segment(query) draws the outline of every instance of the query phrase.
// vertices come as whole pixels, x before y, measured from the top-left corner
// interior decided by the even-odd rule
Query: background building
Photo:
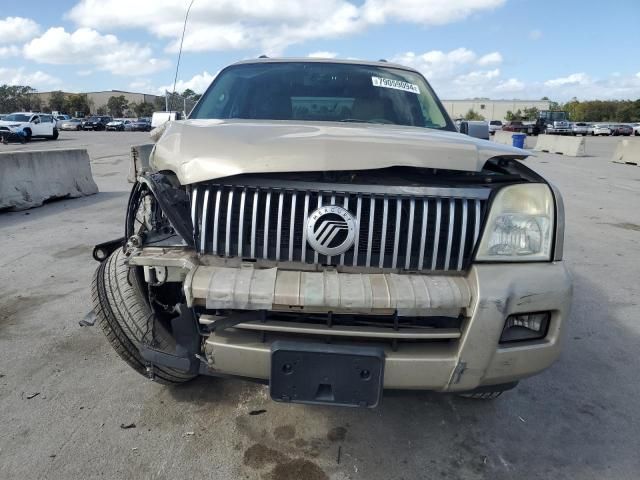
[[[469,110],[473,110],[487,120],[506,120],[507,111],[515,112],[518,110],[524,111],[524,109],[536,107],[539,110],[548,110],[551,102],[547,100],[501,100],[479,99],[471,100],[442,100],[443,105],[449,114],[454,120],[465,116]]]
[[[129,105],[136,104],[147,103],[153,105],[157,103],[164,105],[165,100],[164,96],[160,96],[149,94],[130,92],[118,90],[110,90],[108,91],[86,92],[87,98],[89,105],[91,114],[96,114],[98,109],[106,106],[110,97],[115,96],[124,96]],[[55,92],[38,92],[34,94],[40,99],[42,105],[48,105],[52,95]],[[71,95],[71,92],[63,92],[65,96]]]

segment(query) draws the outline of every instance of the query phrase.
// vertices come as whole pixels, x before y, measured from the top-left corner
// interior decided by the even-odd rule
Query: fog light
[[[500,339],[500,343],[516,342],[521,341],[528,341],[543,338],[547,335],[550,317],[550,312],[543,312],[541,313],[532,313],[511,315],[507,319]]]

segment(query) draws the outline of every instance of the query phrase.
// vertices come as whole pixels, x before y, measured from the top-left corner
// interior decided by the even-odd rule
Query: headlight
[[[481,241],[476,256],[476,260],[483,261],[527,261],[550,260],[554,225],[554,200],[550,188],[544,184],[520,184],[505,187],[498,192],[492,204]]]

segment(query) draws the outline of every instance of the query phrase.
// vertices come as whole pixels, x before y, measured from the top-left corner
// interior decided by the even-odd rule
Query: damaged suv
[[[201,374],[244,377],[269,383],[271,396],[276,401],[374,407],[385,389],[417,389],[460,393],[479,398],[492,398],[551,365],[559,355],[562,327],[570,308],[571,282],[562,260],[564,215],[560,193],[521,162],[528,152],[459,134],[425,78],[413,69],[384,62],[265,58],[233,64],[220,72],[187,119],[166,123],[146,162],[134,157],[135,183],[128,204],[124,238],[96,246],[93,256],[101,262],[93,281],[94,310],[100,325],[119,355],[137,371],[157,381],[175,385]]]

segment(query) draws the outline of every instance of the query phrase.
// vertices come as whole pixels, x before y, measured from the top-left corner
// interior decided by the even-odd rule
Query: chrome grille
[[[399,188],[400,192],[387,192],[374,187],[346,185],[329,185],[312,189],[301,183],[283,186],[197,184],[192,190],[192,216],[195,237],[200,253],[277,261],[292,261],[328,265],[344,265],[380,269],[446,271],[466,269],[478,238],[490,190],[481,188]],[[319,254],[307,244],[305,222],[311,212],[323,205],[340,205],[353,213],[358,221],[354,246],[342,255],[331,257]]]

